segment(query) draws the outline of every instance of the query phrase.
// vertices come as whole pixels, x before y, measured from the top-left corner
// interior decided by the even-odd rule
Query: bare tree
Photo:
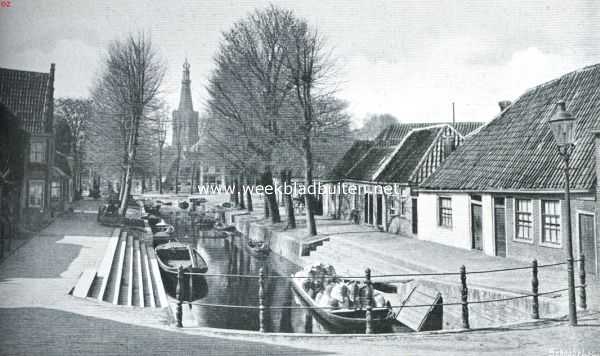
[[[123,172],[119,212],[123,216],[127,209],[127,200],[131,190],[132,179],[134,172],[140,126],[147,113],[156,109],[160,87],[164,74],[165,68],[150,40],[146,35],[140,33],[136,35],[130,35],[124,40],[113,41],[109,46],[102,73],[98,79],[94,92],[94,101],[98,103],[102,115],[121,118],[118,122],[124,139],[122,143],[125,152],[122,163]]]
[[[280,141],[281,132],[278,127],[282,109],[287,103],[287,99],[292,93],[285,70],[285,48],[286,34],[294,23],[293,12],[272,6],[264,10],[255,12],[246,18],[236,23],[230,31],[224,34],[224,39],[215,58],[216,68],[211,77],[208,88],[210,96],[209,105],[216,117],[229,122],[237,137],[244,137],[243,144],[249,155],[260,157],[263,173],[263,184],[273,186],[272,176],[274,149]],[[272,222],[280,222],[279,209],[276,199],[276,194],[266,194]]]
[[[318,130],[325,131],[333,125],[345,124],[343,120],[337,120],[340,116],[336,114],[338,110],[338,101],[332,98],[334,90],[332,85],[333,71],[335,63],[325,45],[324,39],[320,35],[316,29],[311,29],[305,20],[296,20],[293,30],[288,32],[289,36],[286,48],[286,62],[288,69],[289,79],[293,86],[296,100],[294,104],[298,106],[302,120],[299,123],[297,132],[301,138],[301,145],[303,153],[305,186],[307,190],[304,196],[306,209],[307,229],[310,236],[317,235],[317,230],[314,215],[315,204],[313,195],[309,190],[310,186],[314,188],[313,168],[314,170],[312,140]]]
[[[70,150],[73,156],[74,167],[73,171],[73,190],[76,194],[77,199],[81,198],[82,187],[81,174],[82,168],[83,150],[86,138],[86,126],[92,115],[92,102],[90,99],[74,98],[58,98],[55,104],[55,116],[63,120],[68,125],[72,137]]]

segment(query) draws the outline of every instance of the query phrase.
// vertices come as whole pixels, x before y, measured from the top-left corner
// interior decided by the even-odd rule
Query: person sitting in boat
[[[315,301],[318,306],[325,307],[329,307],[338,308],[339,304],[338,300],[331,295],[332,290],[334,286],[331,282],[330,284],[326,285],[322,291],[317,295]]]
[[[338,302],[339,307],[342,308],[349,309],[351,306],[351,302],[349,296],[348,286],[344,283],[342,282],[338,282],[340,283],[335,283],[331,293],[332,297],[336,299]]]

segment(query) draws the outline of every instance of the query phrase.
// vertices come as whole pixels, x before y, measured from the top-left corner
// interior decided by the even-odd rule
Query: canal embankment
[[[504,258],[483,255],[479,252],[464,250],[398,235],[382,232],[369,227],[345,221],[317,218],[319,236],[307,237],[301,223],[295,230],[286,229],[285,216],[282,223],[272,224],[259,213],[233,209],[226,212],[226,223],[234,225],[247,238],[268,240],[272,250],[300,267],[320,262],[332,264],[340,275],[362,276],[366,268],[371,268],[373,276],[386,275],[384,279],[395,284],[398,289],[398,300],[403,301],[415,289],[431,295],[442,293],[444,303],[444,329],[455,329],[463,327],[463,294],[467,294],[470,328],[483,328],[519,322],[531,321],[534,305],[532,294],[532,272],[531,263]],[[552,318],[564,316],[567,310],[566,287],[566,265],[545,265],[546,261],[540,260],[537,275],[539,296],[537,306],[541,318]],[[592,308],[599,308],[597,289],[590,288],[588,294],[588,305]],[[459,270],[464,264],[468,287],[464,292]]]

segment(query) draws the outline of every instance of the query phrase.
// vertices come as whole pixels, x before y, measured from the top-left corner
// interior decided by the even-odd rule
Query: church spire
[[[178,110],[181,111],[187,111],[185,110],[193,111],[193,107],[191,93],[190,67],[190,65],[188,61],[186,57],[183,67],[183,76],[181,90],[179,107]]]

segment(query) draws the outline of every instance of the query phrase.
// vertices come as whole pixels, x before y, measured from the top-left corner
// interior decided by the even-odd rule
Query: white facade
[[[481,206],[481,235],[482,251],[488,255],[495,255],[494,230],[493,197],[488,194],[481,194],[481,201],[473,200],[470,194],[460,193],[436,193],[420,192],[418,196],[418,239],[430,241],[459,248],[468,249],[473,249],[473,228],[471,210],[473,204]],[[451,199],[452,219],[452,227],[441,226],[439,215],[439,197],[446,197]]]

